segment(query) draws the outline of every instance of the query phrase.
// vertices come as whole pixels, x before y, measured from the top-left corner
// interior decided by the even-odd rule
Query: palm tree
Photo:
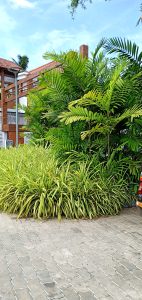
[[[142,144],[141,140],[142,136],[142,102],[142,95],[140,87],[141,73],[135,72],[128,72],[131,64],[128,59],[121,57],[113,59],[106,58],[101,50],[107,41],[103,39],[97,47],[93,55],[92,59],[83,58],[77,53],[73,51],[59,54],[53,53],[46,53],[43,57],[59,62],[60,68],[48,71],[40,77],[40,84],[44,91],[39,91],[39,96],[32,94],[31,103],[28,107],[28,111],[30,118],[29,129],[40,138],[39,132],[34,127],[43,129],[43,138],[47,140],[51,145],[58,149],[62,147],[63,152],[72,150],[85,151],[88,153],[93,153],[103,160],[111,161],[114,156],[118,158],[120,153],[124,159],[127,155],[130,161],[137,160],[142,154]]]
[[[26,55],[20,56],[22,55],[17,55],[17,60],[13,59],[12,59],[16,64],[22,68],[22,71],[26,71],[28,67],[29,59]]]
[[[139,78],[142,73],[127,79],[127,70],[129,66],[127,61],[118,59],[115,63],[115,67],[112,67],[109,72],[109,77],[101,83],[103,88],[99,89],[95,84],[94,88],[79,99],[71,102],[68,107],[68,110],[60,114],[60,118],[66,125],[78,122],[84,122],[86,125],[86,129],[80,133],[82,140],[87,138],[91,139],[91,147],[103,153],[108,161],[109,163],[118,151],[130,153],[130,151],[138,151],[142,152],[142,144],[141,139],[142,137],[141,130],[138,130],[139,126],[142,126],[142,111],[141,94],[139,91]]]
[[[99,51],[105,42],[104,38],[98,45],[93,55],[92,59],[82,58],[77,52],[73,51],[58,54],[54,53],[45,53],[44,58],[48,60],[49,59],[59,63],[60,67],[54,69],[46,72],[41,76],[39,85],[44,89],[29,94],[29,104],[26,113],[29,121],[28,124],[29,128],[36,140],[41,138],[40,132],[42,132],[42,138],[46,138],[47,141],[52,143],[52,145],[56,143],[56,147],[63,145],[64,149],[81,148],[83,144],[87,144],[87,141],[82,142],[80,138],[80,131],[83,130],[82,124],[75,124],[67,126],[59,121],[59,117],[60,113],[66,110],[70,102],[81,97],[95,86],[101,87],[104,76],[107,78],[107,63],[108,59],[105,58],[103,52]],[[60,140],[57,146],[57,140]]]

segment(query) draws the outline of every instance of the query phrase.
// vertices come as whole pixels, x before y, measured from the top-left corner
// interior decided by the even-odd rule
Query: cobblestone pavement
[[[71,300],[129,300],[131,299],[142,300],[142,218],[137,213],[135,209],[125,209],[121,215],[107,218],[101,218],[91,221],[83,220],[79,221],[73,220],[64,220],[59,223],[57,220],[42,221],[28,220],[17,220],[13,216],[9,216],[5,214],[0,214],[0,299],[9,300],[17,299],[20,300],[27,300],[32,299],[37,300],[52,299]]]

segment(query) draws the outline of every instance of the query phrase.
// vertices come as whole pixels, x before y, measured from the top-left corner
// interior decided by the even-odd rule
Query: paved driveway
[[[92,300],[96,299],[101,300],[125,300],[131,299],[142,300],[142,217],[138,216],[135,209],[125,209],[123,213],[119,216],[97,219],[93,221],[82,220],[78,221],[65,220],[59,223],[57,220],[51,220],[46,222],[30,220],[16,220],[14,217],[3,214],[0,215],[0,299],[9,300],[17,299],[22,300],[36,299],[37,300],[51,299],[72,300]]]

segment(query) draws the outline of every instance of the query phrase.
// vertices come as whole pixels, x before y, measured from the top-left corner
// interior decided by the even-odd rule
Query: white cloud
[[[16,25],[16,21],[11,17],[3,6],[0,6],[0,32],[7,33],[8,33],[12,30],[15,29]]]
[[[11,46],[9,49],[8,46],[6,51],[5,52],[5,56],[6,54],[5,58],[7,58],[11,60],[12,58],[17,59],[17,56],[18,54],[23,55],[26,53],[23,51],[23,47],[18,45],[19,44],[15,45],[17,44],[14,45],[14,43],[12,44],[11,42]]]
[[[29,69],[34,68],[46,63],[46,62],[47,61],[42,58],[43,54],[47,51],[49,51],[49,52],[54,50],[58,52],[63,51],[69,50],[73,49],[78,51],[81,44],[88,44],[91,51],[95,47],[97,43],[96,34],[90,32],[84,28],[79,28],[81,29],[76,32],[77,31],[59,30],[56,29],[49,32],[48,31],[46,35],[40,37],[40,33],[36,32],[31,36],[29,36],[29,39],[34,45],[35,52],[32,51],[31,55],[29,55],[30,59]],[[38,39],[41,38],[40,41],[40,45]]]
[[[10,5],[14,5],[14,7],[19,8],[34,8],[36,6],[36,2],[32,2],[28,0],[10,0],[8,1],[12,4]]]
[[[32,39],[33,42],[41,40],[46,37],[44,35],[44,34],[40,32],[35,32],[29,36],[29,37],[30,42]]]
[[[56,51],[72,49],[78,49],[78,47],[82,44],[92,44],[95,38],[95,34],[90,32],[87,30],[83,28],[77,31],[72,32],[65,30],[53,30],[48,33],[46,39],[47,41],[44,46],[45,51],[55,50]]]

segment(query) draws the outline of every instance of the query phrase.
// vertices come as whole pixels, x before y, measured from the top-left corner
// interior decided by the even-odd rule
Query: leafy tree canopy
[[[91,3],[94,1],[92,0],[71,0],[70,5],[71,10],[71,14],[74,15],[75,12],[78,7],[79,6],[80,6],[85,9],[86,8],[86,4]],[[142,16],[140,16],[140,18],[138,20],[137,24],[138,26],[141,21],[142,23]],[[140,6],[140,10],[142,13],[142,2]],[[103,0],[106,1],[110,1],[108,0]]]

